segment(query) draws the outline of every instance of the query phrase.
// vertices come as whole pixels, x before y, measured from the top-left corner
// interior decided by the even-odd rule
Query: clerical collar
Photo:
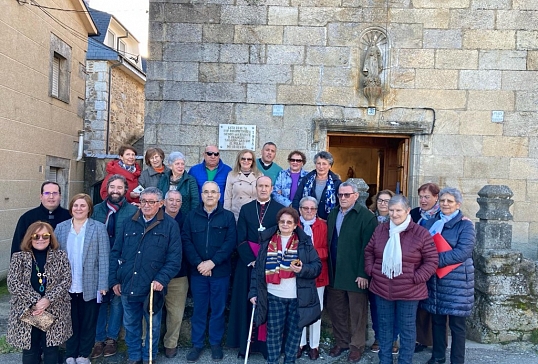
[[[268,200],[263,202],[258,199],[257,198],[257,202],[261,205],[265,205],[265,204],[270,202],[271,199],[269,198]]]
[[[266,164],[260,157],[259,160],[260,164],[264,170],[267,170],[272,166],[273,162],[271,162],[268,164]]]

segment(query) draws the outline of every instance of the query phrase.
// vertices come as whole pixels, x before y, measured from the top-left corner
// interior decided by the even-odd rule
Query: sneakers
[[[66,360],[66,364],[76,364],[76,362],[75,358],[71,357],[68,357]]]
[[[116,354],[117,352],[117,344],[116,340],[108,338],[104,343],[103,356],[106,357],[112,356]]]
[[[395,341],[393,342],[392,351],[392,355],[396,355],[399,354],[399,346],[397,341]]]
[[[97,358],[103,355],[103,350],[105,345],[104,342],[96,342],[94,345],[94,346],[90,355],[90,358],[93,359]]]
[[[186,356],[187,362],[192,363],[196,362],[199,358],[203,350],[203,348],[199,348],[193,347]]]
[[[216,361],[219,361],[223,359],[223,351],[221,346],[219,345],[212,345],[211,347],[212,359]]]
[[[89,364],[91,363],[89,358],[81,357],[77,357],[76,360],[76,364]]]
[[[378,340],[375,340],[371,347],[371,351],[374,353],[378,353],[380,350],[379,344]]]

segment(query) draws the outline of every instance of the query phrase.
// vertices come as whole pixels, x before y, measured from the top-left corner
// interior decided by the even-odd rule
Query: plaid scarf
[[[374,213],[378,222],[378,224],[384,223],[390,221],[390,218],[388,214],[384,216],[380,215],[378,211],[376,209],[375,213]]]
[[[125,164],[123,161],[119,160],[118,163],[119,166],[124,169],[131,173],[134,173],[136,170],[136,166],[134,164],[130,166]]]
[[[331,173],[329,173],[327,182],[325,190],[325,212],[328,213],[336,206],[336,194],[334,181],[332,177]],[[306,182],[303,192],[303,197],[311,196],[314,189],[315,179],[317,174],[313,173]],[[320,198],[319,201],[323,200],[323,198]]]
[[[430,209],[428,210],[424,210],[420,208],[421,220],[428,220],[434,218],[436,214],[440,211],[440,208],[439,201],[437,201],[434,206]]]
[[[298,252],[297,252],[299,240],[295,233],[289,238],[286,250],[283,251],[282,246],[282,241],[280,233],[276,233],[272,237],[270,242],[269,242],[265,267],[266,282],[273,284],[280,284],[281,279],[292,278],[296,275],[291,269],[290,265],[293,260],[298,259]]]

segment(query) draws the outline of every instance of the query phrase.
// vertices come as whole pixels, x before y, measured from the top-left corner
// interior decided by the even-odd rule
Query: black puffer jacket
[[[299,320],[298,325],[301,328],[311,324],[319,319],[321,314],[321,310],[315,280],[321,272],[321,262],[317,253],[308,235],[298,226],[295,231],[299,238],[298,255],[302,263],[302,270],[296,276],[297,295]],[[258,327],[267,321],[268,303],[267,283],[265,277],[265,269],[268,245],[272,237],[278,231],[278,226],[264,230],[260,235],[261,239],[261,245],[254,269],[252,273],[250,289],[248,298],[257,297],[257,302],[255,314],[255,322]]]

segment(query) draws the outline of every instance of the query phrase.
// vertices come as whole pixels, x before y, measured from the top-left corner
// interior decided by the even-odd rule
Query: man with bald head
[[[207,181],[202,186],[201,198],[203,203],[188,213],[183,225],[182,236],[185,256],[190,264],[191,280],[190,286],[193,299],[193,315],[191,319],[191,337],[193,346],[186,358],[188,362],[196,362],[204,348],[208,312],[211,307],[209,323],[209,340],[211,347],[211,355],[213,360],[223,360],[223,353],[221,343],[225,330],[225,309],[231,271],[231,255],[234,249],[236,240],[236,227],[234,214],[219,205],[220,192],[219,187],[215,182]]]
[[[231,170],[231,167],[223,163],[220,157],[220,153],[218,147],[214,145],[210,145],[205,148],[204,157],[204,161],[191,167],[188,173],[195,178],[198,186],[200,197],[202,192],[202,186],[207,181],[214,181],[218,185],[221,193],[219,201],[222,205],[224,202],[224,193],[228,174]],[[202,201],[201,196],[200,201]]]
[[[249,319],[251,315],[251,306],[246,298],[249,290],[251,272],[255,262],[260,242],[259,233],[266,229],[277,225],[276,216],[278,211],[285,207],[271,198],[273,187],[271,178],[267,176],[260,176],[256,182],[257,199],[242,206],[237,223],[237,250],[239,257],[234,275],[234,280],[230,312],[230,316],[235,318],[229,322],[227,340],[227,347],[239,347],[239,357],[244,357],[246,349],[249,326]],[[255,331],[252,335],[250,352],[261,352],[265,357],[267,354],[266,342],[258,340],[258,335]]]

